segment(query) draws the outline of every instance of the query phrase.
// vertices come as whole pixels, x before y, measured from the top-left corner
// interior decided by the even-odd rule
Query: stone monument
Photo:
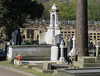
[[[39,44],[48,44],[55,45],[60,44],[61,40],[61,31],[58,25],[58,11],[59,11],[56,4],[53,4],[52,8],[51,6],[50,15],[50,24],[48,28],[47,26],[47,32],[44,32],[39,35]]]

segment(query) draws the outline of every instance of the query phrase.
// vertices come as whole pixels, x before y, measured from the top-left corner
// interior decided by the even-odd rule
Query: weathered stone
[[[78,57],[78,61],[82,63],[95,63],[95,57]]]
[[[99,63],[96,63],[96,58],[94,57],[78,57],[78,61],[74,61],[73,63],[75,67],[83,68],[86,67],[99,67]]]
[[[22,65],[22,61],[18,61],[16,58],[14,61],[15,66],[16,65],[21,66]]]
[[[86,68],[85,69],[83,68],[79,69],[81,68],[77,69],[62,69],[64,70],[60,69],[58,70],[58,74],[55,76],[100,76],[100,68],[96,68],[92,69],[94,68],[90,69]]]
[[[31,60],[29,59],[34,60],[50,60],[51,52],[51,46],[49,45],[11,45],[13,46],[9,46],[7,53],[7,58],[9,61],[10,62],[11,62],[13,58],[14,60],[19,53],[23,58],[24,61],[24,59],[29,60],[27,59]]]
[[[51,49],[51,61],[55,61],[54,62],[58,61],[58,47],[56,46],[52,46]]]
[[[43,69],[47,70],[50,69],[51,69],[51,63],[44,63],[43,65]]]

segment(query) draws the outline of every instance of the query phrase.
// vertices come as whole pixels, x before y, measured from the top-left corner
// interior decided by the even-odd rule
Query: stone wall
[[[23,57],[23,61],[24,59],[27,60],[50,60],[51,50],[51,46],[49,45],[12,45],[14,46],[10,46],[8,47],[7,58],[10,63],[13,59],[15,59],[18,54],[19,54]]]

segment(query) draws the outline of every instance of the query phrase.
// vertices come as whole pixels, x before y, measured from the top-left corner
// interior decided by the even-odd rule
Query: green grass
[[[43,76],[55,76],[51,74],[48,74],[37,72],[31,69],[20,67],[22,66],[15,66],[17,65],[7,63],[7,61],[0,61],[0,64],[3,65],[12,67],[25,71],[36,74],[36,75]]]

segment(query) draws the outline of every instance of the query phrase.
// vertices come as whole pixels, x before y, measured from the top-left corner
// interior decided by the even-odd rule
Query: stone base
[[[64,57],[60,57],[60,61],[63,62],[65,61],[65,58]]]
[[[65,64],[65,61],[58,61],[57,64]]]
[[[59,69],[56,76],[100,76],[100,69],[97,68],[96,70],[96,68],[92,69],[90,69],[84,68],[86,69],[83,68],[79,69],[81,68],[77,69],[67,69],[65,70]]]
[[[97,63],[83,63],[75,61],[74,63],[73,63],[75,67],[81,68],[92,67],[99,67],[99,64]]]
[[[73,62],[73,65],[76,67],[80,68],[93,67],[99,67],[99,63],[96,62],[96,58],[94,57],[78,57],[78,61]]]
[[[12,58],[8,58],[7,56],[7,62],[13,64],[14,59]]]

